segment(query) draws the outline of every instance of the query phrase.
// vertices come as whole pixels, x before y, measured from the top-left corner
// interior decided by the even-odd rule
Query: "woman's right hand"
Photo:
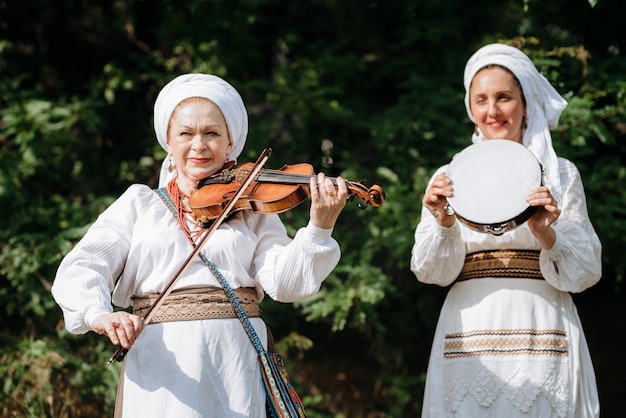
[[[444,172],[436,176],[426,191],[422,201],[423,206],[429,210],[438,224],[444,227],[450,227],[454,224],[456,219],[454,215],[448,215],[445,210],[445,207],[447,203],[447,198],[453,196],[453,192],[452,181]]]
[[[121,344],[121,346],[127,349],[131,347],[134,343],[141,330],[141,324],[142,318],[136,315],[123,311],[114,312],[114,313],[99,315],[94,321],[91,328],[97,333],[101,335],[107,335],[112,343],[115,345]]]

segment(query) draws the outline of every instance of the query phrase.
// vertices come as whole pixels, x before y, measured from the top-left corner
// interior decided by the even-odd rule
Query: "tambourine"
[[[455,196],[449,198],[446,210],[464,224],[475,231],[499,235],[514,229],[528,220],[538,208],[529,206],[525,199],[531,190],[544,184],[544,175],[542,166],[533,154],[522,144],[510,140],[490,139],[469,146],[453,157],[446,171],[447,175],[451,178]]]

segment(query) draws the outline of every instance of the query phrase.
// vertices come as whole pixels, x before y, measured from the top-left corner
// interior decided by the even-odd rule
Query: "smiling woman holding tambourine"
[[[597,417],[600,411],[594,372],[579,318],[569,292],[580,292],[595,284],[601,277],[601,245],[588,216],[583,185],[578,171],[572,162],[556,156],[550,135],[567,103],[538,71],[527,56],[516,48],[494,43],[477,50],[465,67],[466,110],[475,127],[472,144],[434,173],[423,198],[421,219],[416,229],[410,268],[421,282],[451,287],[442,308],[434,339],[428,369],[422,417]]]

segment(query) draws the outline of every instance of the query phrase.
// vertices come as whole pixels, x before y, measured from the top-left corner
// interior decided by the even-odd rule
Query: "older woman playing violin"
[[[141,308],[163,290],[192,249],[202,229],[187,204],[199,181],[219,171],[227,162],[236,160],[245,145],[247,130],[247,113],[240,95],[229,83],[213,75],[189,74],[177,77],[162,89],[155,102],[154,122],[157,140],[168,154],[161,171],[160,186],[165,187],[178,213],[174,217],[158,195],[147,185],[133,185],[101,214],[82,239],[60,264],[52,290],[53,296],[63,311],[66,328],[77,335],[91,331],[107,336],[113,344],[129,348],[119,389],[115,416],[134,417],[266,417],[265,395],[255,350],[238,319],[228,313],[230,306],[216,278],[199,257],[193,260],[171,295],[185,295],[142,331],[141,316],[123,311],[114,311],[113,306]],[[321,173],[310,177],[310,222],[290,238],[277,214],[264,215],[240,210],[216,229],[201,252],[218,267],[240,299],[246,301],[246,312],[263,343],[267,340],[266,326],[259,316],[258,303],[265,294],[280,302],[294,302],[315,294],[340,259],[340,248],[331,233],[348,195],[346,184],[339,176],[335,183]],[[209,308],[201,303],[208,298],[214,301]]]

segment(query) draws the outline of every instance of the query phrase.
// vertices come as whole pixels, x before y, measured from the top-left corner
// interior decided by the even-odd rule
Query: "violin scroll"
[[[352,201],[354,197],[358,197],[360,201],[358,204],[358,208],[364,209],[370,205],[376,207],[381,206],[386,199],[386,195],[383,189],[379,185],[374,185],[368,189],[361,183],[365,181],[362,179],[360,183],[346,182],[349,192],[348,201]]]

